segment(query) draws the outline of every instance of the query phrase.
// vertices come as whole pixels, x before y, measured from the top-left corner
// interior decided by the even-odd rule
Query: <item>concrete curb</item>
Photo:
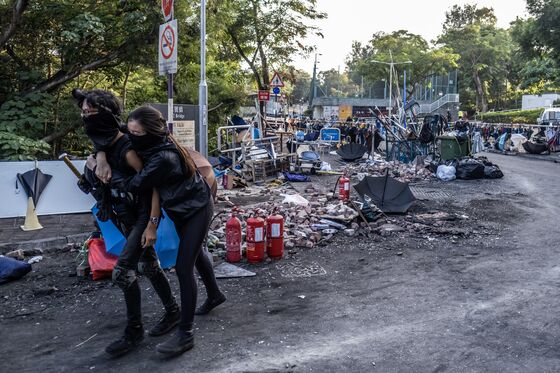
[[[556,156],[557,157],[551,156],[553,155],[547,156],[550,158],[542,157],[534,157],[532,156],[533,155],[520,153],[518,156],[527,159],[536,160],[555,163],[560,163],[560,157]]]
[[[539,161],[556,163],[560,163],[560,155],[556,155],[552,154],[548,155],[536,155],[525,153],[521,153],[509,154],[505,152],[491,149],[487,149],[483,152],[494,154],[509,156],[519,157],[532,160]]]
[[[40,249],[46,252],[56,251],[57,249],[61,249],[70,243],[82,243],[89,237],[91,233],[81,233],[62,237],[54,237],[43,239],[27,241],[18,242],[0,243],[0,254],[5,254],[11,251],[21,249],[25,250],[28,249]]]

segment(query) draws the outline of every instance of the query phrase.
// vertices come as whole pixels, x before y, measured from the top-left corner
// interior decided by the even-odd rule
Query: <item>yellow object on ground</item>
[[[28,200],[27,210],[24,225],[20,227],[22,230],[27,231],[42,229],[43,229],[42,225],[39,223],[34,204],[32,197],[29,197]]]

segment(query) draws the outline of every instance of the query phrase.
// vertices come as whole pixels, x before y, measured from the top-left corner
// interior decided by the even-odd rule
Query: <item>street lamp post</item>
[[[201,0],[200,21],[201,22],[200,29],[200,73],[199,96],[199,123],[198,127],[199,131],[199,152],[206,157],[208,157],[208,91],[206,77],[206,0]]]
[[[407,64],[411,64],[412,62],[413,61],[395,62],[394,62],[392,54],[391,50],[390,53],[391,62],[385,62],[381,61],[373,60],[370,62],[388,65],[390,68],[389,92],[389,109],[388,113],[389,119],[391,119],[392,109],[392,88],[393,70],[395,65]]]
[[[390,51],[390,56],[391,62],[385,62],[381,61],[373,60],[371,62],[388,65],[390,68],[389,92],[389,106],[388,111],[389,125],[391,125],[392,116],[392,82],[393,70],[395,65],[406,64],[411,64],[413,61],[394,62],[391,50]],[[385,141],[386,149],[386,155],[388,161],[389,159],[388,145],[387,138],[387,132],[386,135]],[[372,141],[371,156],[373,160],[373,155],[374,141]]]
[[[313,108],[313,100],[316,96],[317,92],[317,81],[316,83],[317,75],[317,66],[318,60],[317,62],[317,57],[321,55],[320,53],[315,53],[315,59],[314,63],[313,74],[310,90],[309,108],[312,112]]]

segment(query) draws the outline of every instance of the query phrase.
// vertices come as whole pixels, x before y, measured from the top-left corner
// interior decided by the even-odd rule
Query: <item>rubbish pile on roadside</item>
[[[243,232],[246,232],[248,219],[254,217],[264,218],[277,214],[284,218],[284,244],[286,249],[297,247],[304,247],[311,248],[318,244],[329,240],[335,233],[342,232],[352,234],[351,229],[356,229],[358,225],[354,221],[359,216],[358,212],[341,201],[333,197],[331,193],[319,190],[310,184],[305,190],[305,197],[295,194],[284,187],[276,188],[259,187],[257,194],[265,193],[271,196],[270,201],[247,205],[235,209],[235,215],[241,220]],[[210,247],[216,249],[219,255],[225,255],[227,234],[226,229],[227,222],[230,217],[230,213],[222,213],[216,217],[211,227],[211,233],[209,243]],[[248,193],[255,193],[255,187],[249,188]],[[226,195],[224,200],[229,201]]]
[[[489,161],[486,157],[480,156],[476,157],[466,157],[444,163],[437,166],[436,176],[443,181],[451,181],[455,179],[467,180],[482,179],[495,179],[502,178],[504,175],[498,166]]]
[[[351,172],[359,174],[367,174],[373,176],[384,176],[388,171],[390,176],[402,182],[415,182],[429,180],[434,178],[434,174],[425,166],[423,160],[420,164],[410,163],[408,164],[397,161],[391,161],[387,162],[382,160],[377,160],[360,163],[350,164],[345,167]]]

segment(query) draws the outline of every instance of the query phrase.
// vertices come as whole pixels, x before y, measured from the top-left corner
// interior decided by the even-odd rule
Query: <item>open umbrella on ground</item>
[[[352,144],[347,144],[338,149],[337,153],[344,161],[351,162],[362,158],[367,151],[367,147],[361,144],[351,143]]]
[[[361,197],[366,200],[371,199],[371,203],[375,204],[380,210],[386,213],[406,213],[416,199],[410,189],[408,183],[401,182],[391,177],[390,178],[387,172],[385,176],[377,177],[367,176],[358,183],[354,187]]]

